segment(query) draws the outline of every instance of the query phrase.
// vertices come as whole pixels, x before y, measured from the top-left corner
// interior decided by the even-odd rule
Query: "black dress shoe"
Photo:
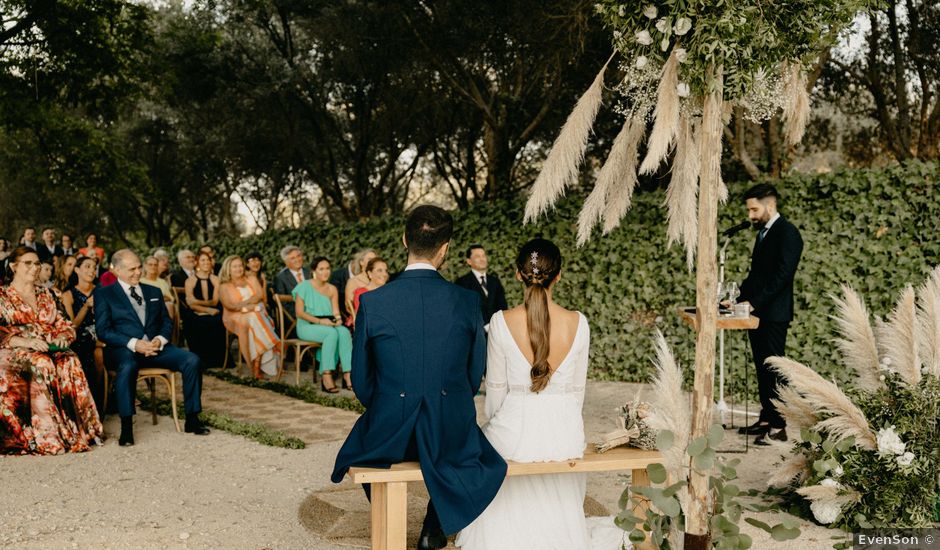
[[[119,446],[130,446],[134,445],[133,428],[133,416],[121,416],[121,432],[119,438]]]
[[[764,446],[769,446],[777,442],[787,442],[788,438],[784,427],[779,429],[771,429],[766,433],[757,437],[755,440],[755,445]]]
[[[770,428],[769,423],[762,421],[758,421],[753,424],[749,426],[739,428],[737,433],[744,435],[762,435],[766,433]]]
[[[194,417],[187,418],[184,428],[185,433],[191,433],[197,435],[208,435],[210,432],[209,428],[203,424],[199,418],[194,416]]]
[[[438,550],[447,546],[447,537],[443,532],[439,530],[436,532],[422,530],[417,546],[417,550]]]

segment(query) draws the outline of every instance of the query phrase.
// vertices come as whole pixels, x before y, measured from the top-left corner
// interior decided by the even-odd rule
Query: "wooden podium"
[[[759,318],[754,316],[742,317],[719,315],[717,319],[717,328],[720,330],[747,330],[759,328]],[[678,314],[683,321],[698,331],[698,317],[694,307],[678,307]]]

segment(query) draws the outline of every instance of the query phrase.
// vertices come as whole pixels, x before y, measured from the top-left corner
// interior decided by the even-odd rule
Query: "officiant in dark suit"
[[[498,492],[506,472],[506,464],[478,427],[473,399],[479,387],[486,362],[486,344],[478,296],[447,281],[437,272],[446,255],[453,229],[453,218],[444,210],[431,206],[418,206],[408,217],[403,241],[408,251],[408,266],[396,280],[362,295],[356,321],[351,375],[356,395],[365,408],[338,454],[331,480],[339,484],[351,466],[382,467],[407,461],[419,460],[430,500],[418,544],[418,550],[443,548],[447,543],[445,533],[457,533],[481,514]]]
[[[783,383],[779,375],[765,364],[766,358],[774,356],[784,356],[788,328],[793,318],[794,304],[793,296],[794,280],[803,249],[803,242],[799,230],[778,212],[780,198],[776,189],[770,184],[758,184],[747,191],[744,196],[749,219],[758,232],[752,253],[750,271],[741,285],[739,301],[751,304],[753,314],[760,319],[759,327],[748,332],[756,369],[761,407],[760,417],[754,425],[739,429],[741,433],[759,436],[754,444],[769,445],[771,440],[787,441],[784,419],[771,401],[778,397],[777,387]]]
[[[133,422],[136,382],[139,368],[162,368],[182,372],[184,403],[186,413],[185,432],[204,436],[210,432],[200,420],[202,378],[199,358],[194,354],[169,344],[172,328],[161,291],[155,287],[140,284],[141,264],[139,257],[132,250],[122,249],[112,256],[113,271],[119,280],[117,284],[97,288],[94,292],[96,336],[98,340],[106,343],[106,363],[117,372],[114,384],[118,411],[121,418],[121,431],[119,442],[120,446],[133,445]]]
[[[455,283],[460,286],[480,294],[481,300],[481,310],[485,325],[489,324],[490,319],[495,312],[508,309],[504,289],[497,275],[487,272],[488,266],[488,259],[484,247],[480,244],[472,244],[467,250],[465,254],[467,264],[470,268],[470,272],[458,278]]]

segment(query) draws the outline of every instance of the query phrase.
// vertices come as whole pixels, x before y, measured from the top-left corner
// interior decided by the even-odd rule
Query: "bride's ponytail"
[[[562,262],[560,251],[552,242],[542,239],[534,239],[523,245],[516,262],[516,267],[525,286],[524,305],[526,311],[528,335],[534,355],[534,359],[530,373],[532,382],[530,391],[539,392],[548,385],[552,372],[548,363],[551,327],[548,305],[547,289],[559,274]]]

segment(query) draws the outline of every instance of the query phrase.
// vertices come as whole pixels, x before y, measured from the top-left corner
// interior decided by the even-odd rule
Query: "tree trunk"
[[[705,100],[699,145],[701,168],[698,213],[698,228],[696,282],[696,308],[699,328],[696,341],[693,411],[691,439],[705,436],[710,426],[713,403],[713,389],[717,311],[716,297],[717,281],[717,211],[722,141],[722,69],[715,70],[715,92],[711,92]],[[711,508],[708,474],[691,469],[690,474],[690,496],[686,519],[685,550],[704,550],[710,547],[709,519]]]
[[[487,125],[484,134],[484,145],[487,158],[487,176],[486,189],[484,193],[485,198],[491,201],[512,197],[511,181],[511,173],[514,160],[504,128]]]

